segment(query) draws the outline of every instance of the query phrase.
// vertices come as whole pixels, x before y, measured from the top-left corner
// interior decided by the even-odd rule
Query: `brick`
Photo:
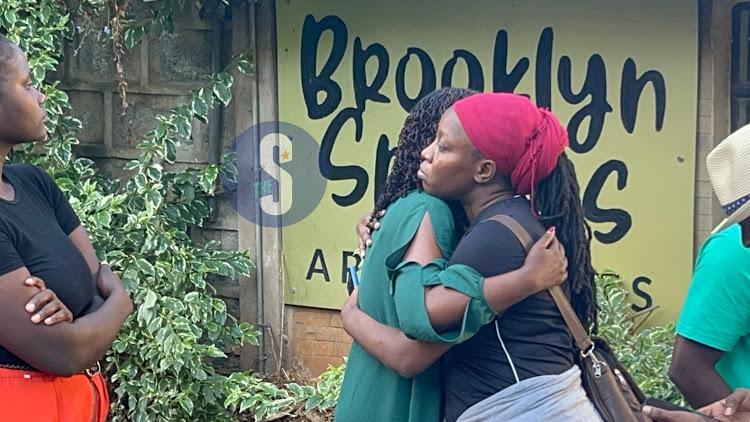
[[[345,342],[352,343],[353,340],[351,336],[347,335],[349,334],[345,332],[347,331],[342,330],[343,341]]]
[[[316,341],[313,340],[295,339],[293,343],[293,349],[294,355],[298,356],[311,355],[314,349]]]
[[[714,147],[712,134],[708,134],[698,133],[698,151],[706,151],[710,152]]]
[[[329,341],[315,341],[313,345],[312,352],[314,355],[323,356],[333,356],[334,343]]]
[[[706,158],[709,152],[703,151],[698,151],[696,158],[696,181],[710,181],[707,170],[706,163]]]
[[[701,215],[711,215],[712,209],[712,202],[711,198],[696,198],[695,208],[696,214]]]
[[[69,71],[66,76],[69,81],[87,83],[101,83],[114,82],[118,80],[111,42],[103,42],[95,33],[90,36],[86,37],[76,55],[74,47],[78,46],[77,42],[69,44],[66,49],[66,61],[69,61]],[[140,48],[136,47],[131,51],[126,52],[123,58],[123,64],[126,80],[131,86],[137,84],[140,79]],[[99,27],[104,27],[103,22]]]
[[[713,80],[714,72],[700,72],[699,77],[699,84],[698,86],[699,98],[708,99],[713,97]]]
[[[315,329],[313,326],[309,326],[304,324],[298,323],[294,324],[293,335],[295,343],[299,339],[316,339]]]
[[[334,342],[333,345],[332,356],[343,357],[348,356],[351,348],[351,343],[347,342]]]
[[[334,327],[315,327],[314,330],[315,334],[315,338],[319,340],[324,340],[338,342],[343,341],[343,329]]]
[[[698,116],[698,133],[708,134],[713,132],[713,120],[712,116]]]
[[[329,325],[332,327],[343,327],[340,313],[337,312],[330,315],[330,321]]]
[[[705,116],[709,117],[713,116],[713,99],[700,99],[698,103],[698,112],[699,116]]]
[[[329,365],[332,366],[338,366],[343,363],[343,359],[339,357],[325,356],[302,356],[301,359],[304,365],[310,372],[313,377],[317,377],[328,369]]]
[[[80,120],[83,126],[83,130],[78,134],[78,138],[82,145],[104,145],[104,97],[102,92],[72,91],[68,91],[70,102],[72,106],[71,116]]]
[[[114,110],[113,121],[113,148],[118,149],[134,149],[144,137],[145,133],[155,128],[159,122],[155,116],[161,114],[165,115],[180,102],[187,101],[187,97],[179,97],[160,95],[152,95],[129,93],[127,97],[129,105],[127,112],[124,116],[120,98],[113,99]]]
[[[327,312],[310,308],[311,309],[300,310],[296,310],[293,318],[295,323],[301,323],[312,326],[319,327],[324,327],[329,326],[330,322],[330,318]]]
[[[112,179],[118,179],[123,184],[129,180],[135,172],[135,170],[125,171],[124,167],[129,160],[113,158],[101,159],[92,158],[98,171],[103,175]]]
[[[213,223],[207,223],[205,227],[208,227],[236,232],[238,229],[238,214],[223,194],[217,196],[217,206],[218,208],[217,221]],[[220,184],[218,189],[222,189]],[[233,241],[237,244],[237,239]]]
[[[122,114],[121,102],[116,98],[113,102],[113,132],[112,136],[113,148],[117,150],[129,150],[138,152],[135,147],[143,140],[146,133],[156,128],[158,124],[157,115],[169,115],[171,109],[188,100],[187,96],[180,96],[141,94],[129,93],[128,98],[129,107],[126,114]],[[206,151],[202,146],[208,144],[208,132],[205,125],[196,120],[192,122],[193,139],[182,140],[177,149],[177,161],[193,163],[207,163]]]
[[[709,181],[696,181],[696,197],[701,198],[712,198],[713,192],[711,184]]]
[[[150,82],[198,82],[205,79],[205,76],[212,73],[211,58],[212,54],[211,39],[212,35],[211,31],[184,30],[168,36],[164,36],[157,39],[150,40],[149,51]]]
[[[221,230],[221,249],[227,251],[236,251],[239,249],[238,242],[238,232],[230,230]]]
[[[697,227],[696,227],[698,231],[706,231],[710,232],[713,228],[713,221],[711,215],[697,215]]]

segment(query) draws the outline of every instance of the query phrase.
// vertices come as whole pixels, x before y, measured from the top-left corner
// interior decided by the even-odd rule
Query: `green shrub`
[[[166,116],[158,116],[159,124],[138,146],[140,157],[124,166],[132,175],[123,186],[118,180],[109,180],[97,172],[91,160],[73,157],[72,146],[78,143],[75,136],[81,122],[62,113],[70,107],[67,94],[57,89],[57,82],[45,81],[46,72],[55,69],[62,59],[62,44],[75,32],[64,4],[51,0],[10,0],[0,3],[0,29],[27,52],[33,81],[47,97],[49,140],[41,147],[27,145],[13,151],[10,158],[12,162],[27,162],[43,167],[67,194],[72,205],[91,236],[99,259],[108,259],[133,297],[136,311],[126,322],[105,361],[113,393],[112,421],[233,421],[236,407],[226,406],[228,396],[237,383],[236,378],[219,375],[210,364],[212,358],[225,358],[225,352],[246,342],[256,344],[256,333],[248,324],[239,324],[228,312],[224,302],[213,296],[214,288],[206,281],[209,274],[232,278],[249,273],[252,263],[245,253],[220,251],[216,242],[198,246],[188,234],[191,227],[200,226],[211,212],[207,199],[213,195],[217,176],[223,168],[231,178],[235,171],[233,163],[174,171],[166,169],[176,158],[176,150],[181,140],[191,138],[191,119],[207,120],[209,110],[218,102],[230,102],[232,79],[227,71],[211,76],[203,88],[192,92],[192,98]],[[231,64],[246,69],[251,68],[243,56]]]
[[[681,394],[668,377],[667,373],[672,356],[672,352],[675,336],[675,325],[671,322],[664,326],[653,326],[634,333],[635,323],[630,317],[630,304],[627,300],[628,292],[619,276],[611,271],[606,270],[597,277],[597,297],[601,309],[599,313],[599,334],[610,342],[620,361],[628,370],[646,395],[685,406],[685,401]]]

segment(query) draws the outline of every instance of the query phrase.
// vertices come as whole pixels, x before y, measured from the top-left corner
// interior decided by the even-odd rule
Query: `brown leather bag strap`
[[[519,223],[514,219],[507,215],[499,214],[488,218],[488,220],[493,220],[503,225],[511,231],[518,239],[528,254],[534,242],[527,230]]]
[[[579,350],[584,353],[592,349],[593,343],[570,304],[565,294],[558,285],[549,290],[549,291],[569,329]],[[533,240],[527,230],[513,218],[507,215],[499,214],[488,218],[488,220],[493,220],[505,226],[515,235],[526,251],[528,253],[533,245]]]
[[[560,287],[561,286],[556,286],[549,290],[570,331],[579,350],[583,353],[589,352],[593,347],[593,343],[587,332],[583,326],[575,312],[572,308],[566,296]]]

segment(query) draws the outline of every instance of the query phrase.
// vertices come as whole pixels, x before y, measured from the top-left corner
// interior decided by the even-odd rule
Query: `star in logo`
[[[284,153],[280,154],[282,161],[288,161],[290,158],[290,152],[289,152],[285,150],[284,149]]]

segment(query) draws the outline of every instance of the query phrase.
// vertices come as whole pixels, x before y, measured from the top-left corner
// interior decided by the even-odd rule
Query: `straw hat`
[[[713,189],[727,216],[725,220],[714,229],[713,234],[750,217],[750,125],[746,125],[730,135],[711,151],[707,158],[706,163],[709,176]]]

